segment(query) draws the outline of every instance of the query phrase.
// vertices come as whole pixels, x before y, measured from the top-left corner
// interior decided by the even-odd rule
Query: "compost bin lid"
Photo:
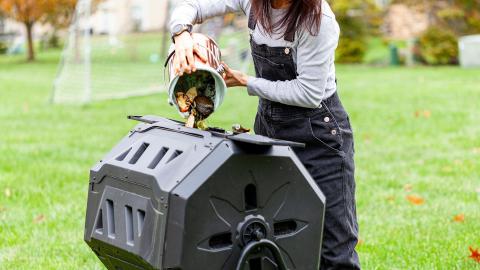
[[[216,137],[227,139],[242,144],[250,144],[262,146],[286,146],[300,148],[304,148],[306,144],[302,143],[275,139],[259,135],[255,135],[244,133],[229,132],[219,128],[210,128],[205,131],[184,127],[184,123],[178,121],[157,116],[148,115],[146,116],[128,116],[129,119],[149,124],[157,127],[179,132],[200,136],[207,134]]]

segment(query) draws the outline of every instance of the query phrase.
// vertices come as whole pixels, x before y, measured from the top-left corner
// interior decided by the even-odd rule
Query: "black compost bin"
[[[260,136],[244,134],[232,134],[219,130],[202,131],[183,127],[181,123],[154,116],[136,118],[142,122],[133,130],[97,164],[91,169],[85,230],[85,240],[107,268],[112,270],[141,269],[202,270],[238,269],[253,270],[288,269],[319,269],[325,198],[291,148],[300,146],[294,143],[274,140]]]

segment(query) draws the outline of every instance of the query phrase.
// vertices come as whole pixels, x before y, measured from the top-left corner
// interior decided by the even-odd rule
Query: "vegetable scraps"
[[[184,113],[188,112],[189,116],[187,119],[185,126],[191,128],[196,127],[200,129],[206,129],[208,128],[204,120],[210,116],[214,111],[214,104],[212,100],[208,97],[198,94],[196,87],[191,87],[186,93],[182,92],[176,92],[177,101],[180,111]]]

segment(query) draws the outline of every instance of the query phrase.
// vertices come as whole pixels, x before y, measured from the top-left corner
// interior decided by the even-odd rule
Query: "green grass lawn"
[[[361,242],[358,248],[364,269],[480,269],[480,264],[469,258],[468,246],[480,248],[480,70],[463,70],[456,68],[376,68],[360,66],[338,66],[340,95],[351,116],[356,138],[357,190],[358,211],[361,233]],[[53,106],[47,103],[55,74],[58,52],[41,54],[39,61],[33,64],[24,63],[21,59],[0,58],[0,269],[102,269],[102,265],[83,241],[83,235],[89,168],[117,143],[135,124],[125,118],[131,114],[155,114],[168,117],[177,117],[176,112],[166,104],[167,95],[163,93],[151,96],[96,103],[86,106]],[[230,90],[223,106],[211,119],[210,125],[228,128],[233,122],[252,127],[257,101],[240,89]],[[413,205],[405,197],[409,195],[417,195],[425,200],[422,205]],[[454,222],[453,217],[459,214],[465,214],[464,222]]]

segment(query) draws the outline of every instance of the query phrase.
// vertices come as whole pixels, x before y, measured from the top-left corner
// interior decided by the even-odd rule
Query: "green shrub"
[[[8,49],[7,43],[5,42],[0,41],[0,55],[6,54],[6,53]]]
[[[456,64],[458,61],[458,41],[454,33],[446,29],[434,26],[432,26],[425,31],[419,38],[419,52],[423,61],[428,64],[433,65],[437,65]]]
[[[379,10],[374,1],[370,0],[333,0],[329,1],[335,14],[341,30],[341,35],[338,47],[336,53],[336,61],[342,63],[360,63],[364,61],[368,46],[368,36],[377,34],[382,21]]]
[[[336,53],[336,61],[340,63],[361,63],[363,60],[367,50],[367,27],[365,23],[361,17],[351,17],[346,14],[340,13],[337,17],[340,25],[341,33],[339,44]]]
[[[363,40],[353,39],[345,37],[340,39],[339,45],[336,51],[336,61],[340,63],[362,63],[367,50],[367,44]]]

